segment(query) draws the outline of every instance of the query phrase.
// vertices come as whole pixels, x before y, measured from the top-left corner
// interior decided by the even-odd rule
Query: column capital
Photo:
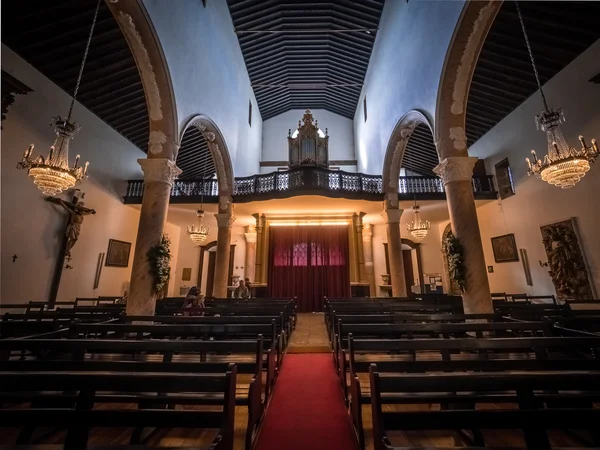
[[[245,227],[245,233],[244,233],[246,240],[247,243],[256,243],[257,239],[257,235],[256,228],[254,225],[249,225]]]
[[[474,157],[460,156],[462,157],[447,157],[442,162],[433,169],[436,174],[442,178],[444,185],[450,182],[457,181],[471,181],[473,176],[473,168],[478,158]]]
[[[236,219],[233,215],[234,214],[224,213],[218,213],[213,215],[215,216],[219,228],[223,227],[226,228],[231,228],[232,225]]]
[[[149,183],[156,182],[161,183],[165,183],[172,186],[175,179],[181,174],[182,170],[177,167],[174,161],[164,158],[144,158],[138,160],[144,174],[144,182]]]
[[[381,214],[384,219],[386,224],[391,223],[400,223],[400,219],[404,210],[399,208],[384,208],[384,210]]]
[[[373,230],[372,225],[370,224],[364,224],[363,227],[362,233],[363,241],[367,242],[372,240]]]

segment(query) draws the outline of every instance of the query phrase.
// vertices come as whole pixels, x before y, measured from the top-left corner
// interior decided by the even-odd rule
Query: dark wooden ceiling
[[[186,131],[183,137],[180,149],[177,157],[176,164],[182,171],[179,179],[199,179],[212,177],[215,173],[214,163],[205,139],[199,130],[195,127],[189,127]]]
[[[2,42],[70,95],[73,93],[97,1],[93,0],[55,0],[48,2],[40,2],[33,0],[2,0]],[[146,101],[139,73],[128,45],[117,23],[103,0],[100,7],[96,26],[77,99],[82,104],[143,151],[147,151],[149,124]],[[68,110],[56,110],[55,114],[66,115]]]
[[[246,65],[263,121],[292,109],[325,109],[353,120],[367,68],[385,0],[339,0],[321,1],[299,0],[227,0]]]
[[[473,77],[468,98],[466,132],[469,147],[533,94],[538,91],[519,21],[514,1],[505,1],[500,10],[487,37],[479,58]],[[597,23],[600,16],[600,1],[577,2],[573,1],[519,1],[542,85],[552,78],[592,44],[600,38],[600,28]],[[548,99],[550,106],[558,107],[550,95]],[[543,105],[540,100],[540,112]],[[535,126],[532,117],[531,126]]]
[[[433,169],[439,162],[435,145],[432,133],[429,127],[425,124],[420,124],[415,128],[408,141],[405,150],[402,163],[402,167],[418,174],[428,176],[435,176]]]

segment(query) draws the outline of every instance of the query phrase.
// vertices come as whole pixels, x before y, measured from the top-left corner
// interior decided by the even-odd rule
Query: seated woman
[[[186,309],[190,309],[190,311],[185,311],[183,314],[186,316],[203,316],[204,312],[198,310],[204,308],[204,295],[200,294],[199,290],[197,286],[194,286],[189,289],[187,296],[185,298],[183,308]]]

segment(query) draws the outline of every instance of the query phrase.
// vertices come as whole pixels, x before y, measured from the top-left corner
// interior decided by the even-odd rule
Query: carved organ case
[[[328,168],[328,141],[327,128],[323,137],[319,136],[318,122],[313,117],[311,112],[308,108],[304,114],[302,120],[298,122],[298,133],[294,138],[290,129],[288,133],[289,157],[289,169],[305,166],[315,166],[324,168]]]

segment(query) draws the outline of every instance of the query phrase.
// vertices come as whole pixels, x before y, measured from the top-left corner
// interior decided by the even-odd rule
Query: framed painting
[[[492,245],[495,261],[497,263],[508,262],[512,262],[519,261],[519,258],[517,250],[515,241],[514,234],[509,234],[491,238]]]
[[[112,239],[110,239],[107,253],[105,265],[115,267],[128,267],[128,265],[131,247],[131,243]]]

